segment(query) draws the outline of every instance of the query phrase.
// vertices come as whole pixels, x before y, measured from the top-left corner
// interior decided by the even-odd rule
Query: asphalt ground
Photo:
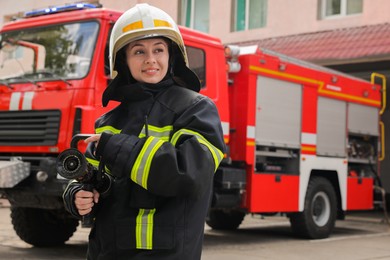
[[[237,260],[271,259],[276,260],[280,259],[299,260],[311,259],[320,260],[379,260],[390,259],[390,225],[386,223],[386,218],[382,211],[371,211],[369,212],[356,212],[347,215],[345,220],[336,222],[336,227],[333,233],[329,238],[318,240],[309,240],[296,238],[291,232],[288,219],[283,216],[266,217],[247,215],[239,229],[232,231],[215,231],[205,225],[205,234],[202,260]],[[19,239],[12,227],[8,202],[0,199],[0,260],[11,260],[33,259],[40,260],[59,259],[64,260],[73,259],[71,260],[85,259],[89,229],[79,227],[77,231],[65,245],[52,248],[36,248]]]

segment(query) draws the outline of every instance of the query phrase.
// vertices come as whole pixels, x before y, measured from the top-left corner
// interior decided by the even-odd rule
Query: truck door
[[[257,198],[252,200],[252,209],[256,211],[268,212],[289,211],[296,211],[298,207],[299,175],[299,154],[301,133],[302,87],[300,84],[290,82],[262,76],[258,76],[257,82],[256,109],[255,141],[256,145],[256,169],[252,177],[252,190],[251,198]]]

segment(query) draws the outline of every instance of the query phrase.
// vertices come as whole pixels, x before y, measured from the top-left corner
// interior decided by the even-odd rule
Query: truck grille
[[[44,110],[42,111],[4,111],[0,112],[0,145],[6,145],[10,146],[15,145],[19,146],[24,145],[30,146],[41,145],[53,145],[57,144],[61,113],[59,110]]]

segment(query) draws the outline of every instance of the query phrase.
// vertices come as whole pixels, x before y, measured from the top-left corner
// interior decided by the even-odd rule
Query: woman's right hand
[[[98,203],[99,198],[100,194],[95,190],[92,191],[94,192],[89,191],[81,190],[75,193],[75,205],[77,209],[79,214],[82,216],[87,214],[91,212],[93,207],[95,203]]]

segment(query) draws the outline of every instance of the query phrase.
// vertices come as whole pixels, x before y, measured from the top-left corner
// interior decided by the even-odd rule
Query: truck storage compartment
[[[294,212],[298,211],[299,183],[299,175],[280,174],[260,173],[255,173],[252,177],[251,185],[252,187],[252,199],[256,200],[251,203],[252,207],[250,212]]]
[[[345,157],[346,153],[345,149],[346,145],[346,106],[346,102],[322,97],[318,97],[318,107],[317,130],[317,155],[322,156]]]
[[[301,85],[294,83],[261,76],[258,76],[257,80],[256,107],[256,145],[279,147],[300,148],[301,124],[301,109],[302,89]]]
[[[373,208],[373,178],[367,177],[348,177],[347,182],[347,210],[365,210]]]

